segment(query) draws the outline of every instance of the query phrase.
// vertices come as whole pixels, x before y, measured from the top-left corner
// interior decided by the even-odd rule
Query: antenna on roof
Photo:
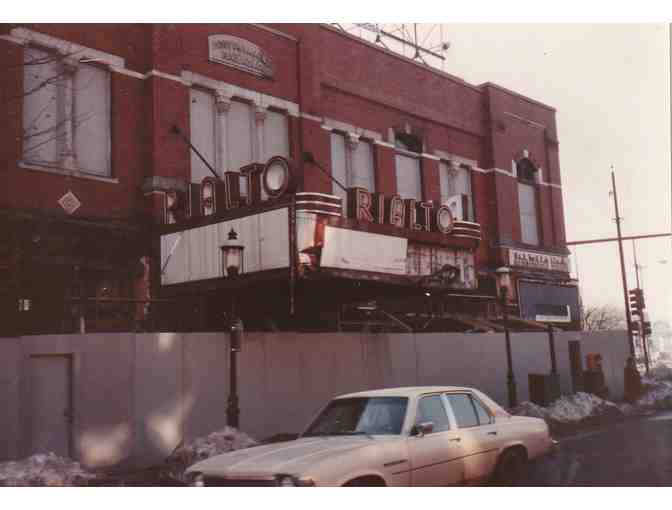
[[[411,27],[406,24],[390,24],[356,23],[354,24],[332,24],[339,29],[373,43],[429,66],[440,67],[443,71],[447,52],[450,47],[450,42],[443,40],[443,24],[422,24],[414,23]]]

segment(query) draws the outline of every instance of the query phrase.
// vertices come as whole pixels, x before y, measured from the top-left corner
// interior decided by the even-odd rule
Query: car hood
[[[235,478],[246,477],[272,476],[278,474],[300,475],[324,459],[348,453],[357,450],[378,445],[392,439],[386,438],[359,436],[354,437],[325,436],[319,437],[302,438],[292,441],[258,446],[215,456],[197,463],[189,467],[187,472],[200,472],[209,476],[230,477]]]

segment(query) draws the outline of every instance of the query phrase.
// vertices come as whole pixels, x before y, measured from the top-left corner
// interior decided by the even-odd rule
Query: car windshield
[[[304,436],[345,435],[397,435],[401,433],[408,402],[406,397],[362,397],[358,398],[346,398],[332,400],[309,427]]]

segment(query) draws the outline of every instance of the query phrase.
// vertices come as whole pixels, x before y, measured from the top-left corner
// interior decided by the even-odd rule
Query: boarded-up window
[[[518,182],[518,191],[520,214],[521,230],[522,242],[528,244],[535,245],[539,244],[537,219],[536,192],[534,185]]]
[[[422,195],[421,184],[420,159],[400,154],[397,154],[395,158],[396,162],[397,194],[406,199],[411,199],[422,200]]]
[[[373,149],[370,143],[360,140],[352,154],[353,160],[352,168],[353,172],[352,179],[352,186],[362,187],[371,192],[375,192],[375,174],[373,153]]]
[[[207,92],[192,87],[190,94],[190,126],[191,142],[211,165],[215,168],[216,154],[215,134],[216,132],[215,100],[213,95]],[[212,172],[208,168],[192,149],[191,152],[191,182],[196,183],[200,183],[202,179],[208,176],[212,176]]]
[[[261,162],[265,162],[270,158],[274,156],[280,156],[289,157],[289,137],[288,120],[286,115],[275,111],[269,110],[267,113],[264,126],[265,153],[261,155]]]
[[[346,187],[348,184],[346,162],[346,149],[345,138],[342,134],[331,133],[331,154],[332,174],[333,178]],[[332,193],[337,196],[341,197],[342,201],[342,211],[345,216],[347,210],[347,194],[339,185],[332,181]]]
[[[82,172],[105,176],[110,175],[110,127],[111,123],[109,94],[110,86],[110,75],[107,70],[93,66],[80,64],[74,76],[74,148],[76,156],[78,169]]]
[[[65,126],[60,112],[63,108],[62,90],[65,79],[59,59],[55,54],[34,48],[26,48],[24,52],[24,65],[23,156],[26,162],[53,165],[58,164],[60,157],[60,147],[64,141]]]
[[[65,166],[67,155],[69,169],[96,175],[107,176],[111,174],[110,142],[111,122],[110,99],[110,75],[108,70],[93,65],[79,64],[66,72],[63,57],[55,53],[35,48],[25,48],[24,59],[23,158],[28,163],[51,166]],[[73,151],[68,155],[68,147]]]
[[[462,212],[462,219],[470,221],[474,220],[471,181],[471,171],[467,168],[451,164],[442,161],[439,168],[440,172],[441,200],[443,204],[447,203],[458,195],[462,195],[466,196],[465,204],[466,206]]]
[[[237,101],[232,101],[228,116],[229,148],[230,154],[229,158],[230,166],[230,170],[237,171],[244,166],[254,162],[253,153],[253,111],[251,105]],[[247,194],[247,184],[245,179],[241,179],[241,194]]]
[[[227,171],[239,171],[241,167],[254,163],[265,163],[271,156],[280,156],[289,157],[290,152],[289,139],[289,126],[287,114],[268,109],[262,121],[256,121],[253,105],[235,99],[231,100],[229,108],[218,114],[213,93],[191,88],[191,114],[190,121],[192,142],[213,167]],[[211,173],[196,154],[191,152],[192,182],[199,182]],[[244,196],[247,192],[247,180],[241,177],[240,190]],[[220,149],[222,161],[216,161]],[[267,198],[262,188],[262,199]]]

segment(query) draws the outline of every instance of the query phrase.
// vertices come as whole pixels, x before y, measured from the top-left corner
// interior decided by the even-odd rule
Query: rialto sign
[[[217,216],[227,210],[279,201],[297,192],[297,182],[293,163],[281,156],[274,156],[265,165],[252,164],[242,168],[240,172],[226,172],[223,179],[207,177],[199,184],[190,184],[188,192],[168,191],[165,196],[164,223],[178,224],[191,218]],[[437,232],[442,234],[480,239],[480,224],[456,220],[448,206],[436,204],[431,201],[420,201],[413,199],[404,199],[398,195],[386,196],[381,193],[373,193],[361,187],[348,188],[348,204],[347,217],[360,221],[392,226],[413,231]],[[297,206],[299,195],[310,196],[311,211],[330,215],[343,216],[339,197],[317,193],[297,193]],[[241,179],[245,180],[247,193],[242,195],[240,185]]]

